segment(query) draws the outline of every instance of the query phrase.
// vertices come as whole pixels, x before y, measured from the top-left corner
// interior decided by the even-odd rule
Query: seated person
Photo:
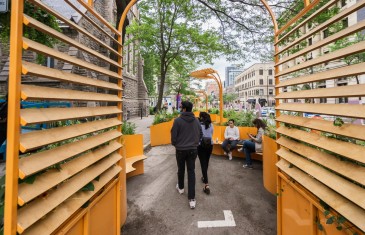
[[[226,128],[224,133],[224,137],[225,139],[222,144],[222,147],[226,155],[227,154],[229,156],[229,160],[232,160],[232,150],[236,148],[239,137],[239,129],[235,126],[234,125],[234,120],[232,119],[230,119],[228,123],[229,124]]]
[[[266,125],[261,119],[257,118],[253,120],[253,123],[258,130],[256,136],[249,134],[248,135],[250,138],[250,140],[245,140],[243,144],[243,148],[241,148],[237,151],[241,151],[244,152],[245,156],[245,164],[242,166],[245,168],[251,169],[253,168],[251,158],[251,153],[258,152],[262,152],[262,136],[263,136]]]

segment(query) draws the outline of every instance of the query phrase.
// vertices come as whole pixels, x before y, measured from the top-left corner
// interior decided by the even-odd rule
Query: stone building
[[[124,47],[123,60],[123,103],[124,119],[128,117],[140,115],[141,111],[145,115],[147,114],[148,102],[147,88],[143,80],[143,60],[139,55],[135,48],[134,44],[139,42],[134,42]],[[90,23],[83,14],[90,18],[95,18],[90,13],[75,0],[70,0],[71,6],[64,1],[58,0],[42,0],[42,2],[68,19],[85,29],[100,40],[105,42],[109,45],[113,45],[113,40],[95,26]],[[105,81],[110,80],[108,76],[99,74],[50,57],[47,57],[43,64],[45,66],[59,69],[64,71]],[[91,48],[110,58],[110,53],[103,47],[88,37],[78,32],[63,22],[59,21],[59,26],[62,33]],[[109,64],[87,53],[65,43],[59,43],[55,47],[59,51],[97,65],[110,69]],[[0,94],[5,94],[7,91],[7,85],[9,65],[9,44],[0,44]],[[94,0],[94,9],[115,27],[117,25],[116,18],[116,7],[115,0],[111,1],[105,0]],[[44,84],[55,87],[65,87],[76,86],[70,84],[62,83],[58,81],[44,78],[27,76],[23,79],[24,83],[41,85]],[[36,53],[27,50],[23,57],[24,60],[32,62],[36,61]],[[130,21],[134,18],[139,18],[139,11],[135,5],[127,16]],[[100,102],[81,102],[74,105],[81,106],[102,106],[107,104]],[[114,35],[109,28],[103,27],[103,30],[109,34]],[[132,36],[126,35],[125,42]],[[80,89],[88,91],[88,88],[83,87]],[[102,93],[108,91],[101,90],[96,91]]]
[[[246,108],[253,103],[258,102],[263,106],[272,106],[275,104],[275,100],[274,69],[274,63],[256,63],[246,69],[240,74],[235,78],[235,91],[237,92],[239,100],[244,103]]]

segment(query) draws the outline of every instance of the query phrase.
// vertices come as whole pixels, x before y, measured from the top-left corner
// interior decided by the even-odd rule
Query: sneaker
[[[225,153],[224,151],[224,155],[227,155],[226,151]]]
[[[178,184],[177,183],[176,188],[179,193],[179,194],[183,194],[184,193],[184,189],[180,189]]]
[[[204,181],[204,177],[201,177],[201,180],[204,184],[205,182]]]
[[[252,169],[253,169],[253,166],[251,165],[245,164],[244,163],[243,168]]]
[[[240,148],[236,150],[239,152],[243,152],[243,148]]]
[[[228,154],[229,160],[232,160],[232,152],[229,152]]]
[[[193,209],[196,207],[196,200],[194,199],[190,199],[189,202],[190,208]]]

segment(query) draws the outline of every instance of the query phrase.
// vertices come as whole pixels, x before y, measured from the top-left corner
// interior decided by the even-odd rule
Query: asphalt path
[[[175,150],[172,145],[154,147],[146,154],[149,158],[145,160],[145,174],[127,179],[128,215],[127,220],[121,232],[126,235],[141,234],[237,234],[271,235],[276,234],[276,196],[272,195],[263,187],[262,170],[262,162],[255,161],[253,170],[243,168],[243,159],[235,158],[230,162],[226,157],[212,155],[208,172],[211,195],[206,195],[202,190],[204,185],[201,181],[201,172],[199,159],[196,160],[196,195],[197,205],[195,209],[190,209],[187,197],[187,189],[182,196],[175,189],[177,181],[177,168],[175,156]],[[225,227],[203,228],[198,228],[198,221],[211,221],[208,223]],[[225,222],[224,210],[231,211],[235,225]],[[187,188],[187,173],[185,173],[185,187]]]

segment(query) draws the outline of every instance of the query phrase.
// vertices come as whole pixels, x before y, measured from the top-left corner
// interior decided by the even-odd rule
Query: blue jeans
[[[238,141],[237,140],[233,140],[225,139],[222,144],[223,145],[221,145],[224,151],[224,152],[228,153],[235,149],[237,145]],[[226,148],[228,147],[229,144],[230,146],[230,148]]]
[[[190,150],[176,150],[176,157],[178,169],[178,183],[179,189],[184,189],[184,183],[185,165],[185,161],[186,163],[188,175],[188,199],[195,199],[195,180],[196,182],[195,175],[195,161],[197,157],[197,149],[192,149]]]
[[[252,165],[251,157],[251,153],[254,153],[255,151],[255,143],[248,140],[245,140],[243,146],[243,151],[245,155],[246,163],[248,165]]]

